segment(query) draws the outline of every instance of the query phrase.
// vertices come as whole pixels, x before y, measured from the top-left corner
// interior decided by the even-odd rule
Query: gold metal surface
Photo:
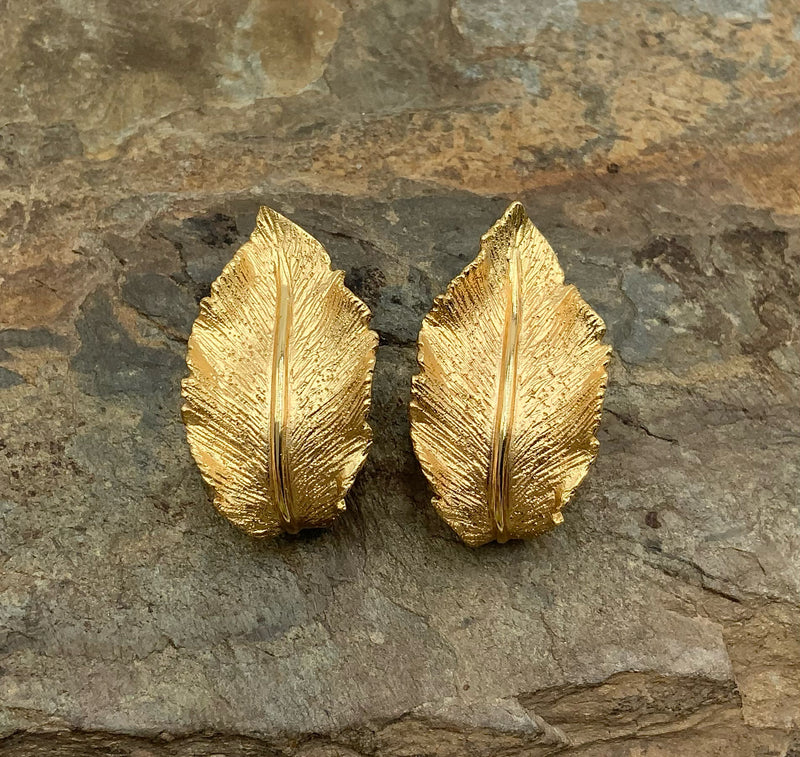
[[[552,249],[527,216],[521,204],[515,202],[482,238],[480,253],[435,301],[420,330],[418,356],[421,372],[413,378],[410,414],[415,452],[434,491],[434,507],[468,545],[478,546],[488,542],[536,536],[563,521],[561,509],[570,499],[598,453],[597,431],[606,384],[610,347],[601,342],[606,327],[573,286],[564,285],[564,274]]]
[[[343,272],[331,270],[329,257],[320,243],[298,226],[271,209],[262,206],[251,239],[240,248],[212,286],[210,296],[203,300],[188,343],[189,376],[182,382],[184,420],[191,449],[205,481],[215,489],[214,504],[223,515],[251,535],[265,537],[307,528],[328,526],[345,507],[344,498],[366,456],[372,435],[366,421],[378,335],[368,329],[370,311],[343,283]]]

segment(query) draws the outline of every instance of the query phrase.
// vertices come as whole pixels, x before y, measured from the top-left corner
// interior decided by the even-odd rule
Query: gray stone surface
[[[0,651],[0,754],[251,755],[782,755],[800,751],[800,264],[798,11],[791,2],[544,3],[417,0],[226,0],[220,3],[8,2],[0,31]],[[615,353],[601,432],[601,455],[559,528],[536,541],[467,549],[435,514],[408,438],[407,406],[419,324],[433,299],[476,253],[480,234],[518,197],[558,252],[569,278],[606,320]],[[186,445],[178,410],[186,340],[199,300],[250,229],[261,202],[284,212],[318,237],[372,311],[380,339],[371,421],[376,441],[343,516],[333,530],[266,542],[251,541],[214,513]]]

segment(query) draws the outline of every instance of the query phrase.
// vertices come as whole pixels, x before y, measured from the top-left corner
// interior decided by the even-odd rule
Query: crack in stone
[[[643,424],[634,420],[628,416],[608,408],[604,406],[603,410],[619,420],[623,425],[640,430],[649,437],[675,445],[681,444],[678,439],[659,435],[651,431]]]

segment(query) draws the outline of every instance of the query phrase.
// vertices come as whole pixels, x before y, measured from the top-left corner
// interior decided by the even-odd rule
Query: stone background
[[[739,756],[800,754],[800,194],[800,7],[795,0],[139,0],[0,0],[0,702],[0,755],[397,755]],[[470,550],[438,519],[410,447],[406,412],[418,327],[434,296],[476,254],[479,236],[516,197],[552,242],[570,279],[606,320],[615,350],[597,463],[559,528],[536,541]],[[376,442],[336,529],[272,542],[252,542],[214,513],[185,443],[178,400],[187,333],[210,283],[249,232],[261,202],[281,210],[317,236],[371,309],[380,338],[372,418]]]

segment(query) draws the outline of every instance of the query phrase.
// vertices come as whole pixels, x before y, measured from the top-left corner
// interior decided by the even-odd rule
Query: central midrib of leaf
[[[519,332],[522,314],[521,277],[518,241],[515,237],[508,255],[508,267],[504,290],[505,301],[501,356],[500,361],[487,488],[490,519],[494,526],[497,540],[502,543],[509,539],[508,508],[510,492],[511,466],[510,455],[516,395]]]
[[[274,327],[270,405],[270,468],[273,497],[284,529],[290,533],[298,533],[300,526],[293,512],[287,449],[288,445],[288,425],[290,405],[289,360],[289,341],[291,332],[293,311],[292,292],[287,262],[282,249],[277,249],[276,254],[275,277],[276,281],[276,298]]]

